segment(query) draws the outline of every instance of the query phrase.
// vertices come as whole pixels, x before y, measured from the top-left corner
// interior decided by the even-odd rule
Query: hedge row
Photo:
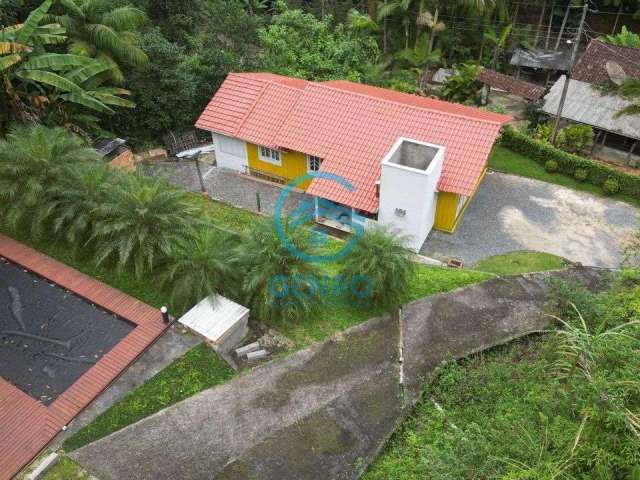
[[[586,181],[597,186],[602,186],[609,179],[614,179],[619,183],[621,193],[633,196],[640,199],[640,176],[625,173],[595,161],[563,151],[546,142],[535,139],[510,127],[506,127],[503,132],[501,141],[502,145],[517,153],[521,154],[534,160],[544,166],[549,159],[557,162],[559,172],[567,175],[574,176],[577,169],[583,169],[588,172]]]

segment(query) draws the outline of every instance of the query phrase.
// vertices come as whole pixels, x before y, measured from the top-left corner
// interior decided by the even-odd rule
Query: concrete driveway
[[[489,256],[519,250],[535,250],[547,252],[587,265],[605,267],[617,267],[623,258],[624,247],[633,231],[639,228],[639,210],[625,203],[596,196],[540,181],[489,171],[455,233],[449,234],[433,231],[421,249],[422,254],[439,259],[462,258],[469,265]]]

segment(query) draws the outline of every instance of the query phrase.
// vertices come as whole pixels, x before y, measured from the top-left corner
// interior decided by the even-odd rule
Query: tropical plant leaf
[[[135,30],[145,23],[146,17],[143,11],[131,6],[125,6],[121,7],[118,7],[103,14],[101,20],[103,24],[108,26],[117,31]]]
[[[84,92],[69,92],[61,95],[60,94],[60,98],[64,100],[69,102],[78,104],[97,111],[107,113],[114,113],[114,111],[99,100],[89,95]]]
[[[111,66],[104,63],[97,61],[92,62],[94,63],[84,66],[82,66],[66,74],[65,78],[79,85],[81,85],[88,80],[99,74],[110,70]]]
[[[45,0],[40,6],[31,12],[18,32],[15,40],[19,43],[26,44],[30,43],[33,35],[36,31],[39,25],[52,6],[53,0]]]
[[[22,57],[18,54],[13,54],[1,57],[0,58],[0,71],[3,71],[16,64],[20,62],[21,58]]]
[[[55,71],[61,71],[68,70],[73,67],[83,67],[95,65],[104,65],[93,58],[70,54],[65,54],[49,53],[47,54],[39,55],[32,58],[24,64],[22,68],[26,70],[36,70],[45,69]]]
[[[31,47],[19,43],[13,42],[0,42],[0,55],[5,55],[31,51]]]
[[[62,6],[67,12],[75,16],[84,18],[84,13],[82,9],[72,0],[57,0],[58,4]]]
[[[135,103],[129,100],[108,93],[94,92],[88,92],[92,97],[96,98],[106,105],[110,105],[123,107],[128,108],[133,108],[137,105]]]

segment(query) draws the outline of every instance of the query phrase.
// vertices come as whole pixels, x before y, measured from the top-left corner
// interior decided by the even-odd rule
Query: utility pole
[[[583,8],[582,15],[577,35],[575,39],[568,70],[565,79],[562,92],[559,103],[554,126],[551,140],[553,145],[555,146],[559,129],[560,122],[564,105],[565,103],[572,72],[576,58],[583,31],[587,13],[588,11],[588,0],[585,0]]]

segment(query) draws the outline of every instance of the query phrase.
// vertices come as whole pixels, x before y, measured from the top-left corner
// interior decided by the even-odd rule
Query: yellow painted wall
[[[446,192],[439,192],[437,200],[435,222],[434,227],[439,230],[451,233],[453,232],[456,224],[456,214],[458,202],[458,194]]]
[[[473,199],[486,173],[486,167],[480,177],[470,197],[466,199],[467,200],[457,216],[458,206],[460,195],[447,192],[439,192],[436,208],[436,216],[434,226],[437,229],[449,233],[453,233],[462,218],[467,207]]]
[[[248,159],[248,163],[249,167],[258,170],[282,177],[288,180],[292,180],[307,173],[307,160],[305,154],[298,152],[281,152],[281,166],[266,162],[260,160],[259,153],[259,146],[247,143]],[[306,182],[297,187],[301,189],[306,189],[310,182]]]

